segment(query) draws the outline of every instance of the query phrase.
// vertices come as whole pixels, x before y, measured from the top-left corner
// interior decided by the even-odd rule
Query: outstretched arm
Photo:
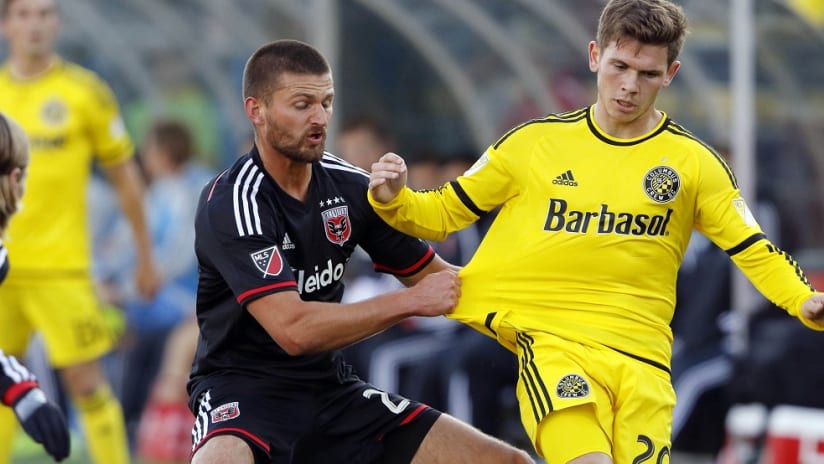
[[[454,308],[460,295],[460,280],[455,269],[445,269],[425,276],[413,286],[355,303],[343,304],[300,300],[298,292],[288,291],[271,294],[250,302],[246,308],[285,351],[294,356],[342,348],[375,334],[408,317],[415,316],[438,316],[451,312]]]
[[[136,163],[131,158],[122,162],[106,166],[104,169],[118,196],[121,208],[131,227],[135,244],[137,260],[135,274],[137,288],[141,296],[148,298],[153,298],[160,284],[159,274],[156,268],[152,254],[152,246],[143,205],[143,196],[144,186],[137,169]]]
[[[0,350],[0,365],[2,369],[0,373],[0,393],[2,397],[3,404],[12,408],[23,429],[34,441],[42,444],[47,452],[57,461],[61,461],[69,455],[70,449],[70,439],[67,423],[63,414],[57,406],[48,401],[32,373],[12,356],[7,356]]]

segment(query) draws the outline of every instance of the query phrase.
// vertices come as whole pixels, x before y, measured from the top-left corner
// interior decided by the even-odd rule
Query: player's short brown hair
[[[678,57],[684,44],[688,29],[687,19],[682,7],[668,0],[610,0],[603,10],[600,17],[596,39],[599,48],[604,49],[613,42],[618,42],[622,39],[633,39],[644,44],[663,45],[668,46],[668,65],[673,63]]]
[[[289,39],[284,39],[265,44],[256,50],[247,61],[243,74],[243,84],[242,94],[244,99],[251,97],[265,100],[271,95],[281,75],[287,73],[322,75],[330,72],[330,66],[324,57],[313,47],[303,42]]]

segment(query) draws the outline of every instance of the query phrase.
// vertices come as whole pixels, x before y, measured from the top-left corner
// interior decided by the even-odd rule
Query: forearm
[[[12,405],[25,393],[31,389],[38,386],[37,382],[34,376],[26,367],[19,363],[15,357],[6,355],[0,350],[0,399],[2,403],[8,406]]]
[[[407,234],[427,240],[440,241],[446,238],[449,233],[459,230],[478,220],[479,216],[467,209],[458,197],[450,184],[446,184],[443,188],[435,190],[417,191],[404,187],[394,199],[387,203],[380,203],[369,192],[368,197],[370,203],[377,214],[385,221],[396,229]]]
[[[382,331],[405,318],[416,314],[416,303],[406,288],[395,292],[377,296],[367,300],[345,304],[318,302],[296,302],[300,309],[290,312],[290,317],[284,320],[275,320],[276,312],[261,307],[260,303],[254,302],[250,303],[249,310],[287,353],[297,355],[329,351],[345,347]]]
[[[131,226],[137,259],[139,263],[144,264],[151,262],[151,240],[148,229],[143,203],[144,186],[134,160],[130,160],[106,168],[107,174],[118,196],[120,206],[125,217]]]
[[[790,314],[800,319],[806,325],[817,330],[824,330],[823,328],[804,319],[801,315],[801,307],[805,300],[815,293],[807,282],[802,279],[798,265],[790,256],[767,241],[755,245],[750,249],[736,255],[732,259],[758,290],[768,299],[776,305],[784,309]]]

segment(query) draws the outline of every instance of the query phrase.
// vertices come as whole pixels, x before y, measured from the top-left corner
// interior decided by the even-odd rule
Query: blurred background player
[[[99,361],[100,357],[112,348],[112,338],[104,322],[94,290],[90,269],[91,258],[85,196],[93,162],[97,161],[113,184],[123,210],[132,225],[134,244],[137,250],[136,281],[139,292],[146,297],[153,295],[157,287],[157,279],[142,207],[142,184],[137,167],[132,158],[133,146],[121,120],[117,103],[109,87],[92,72],[61,59],[53,50],[60,22],[56,0],[5,0],[0,11],[2,31],[9,53],[7,62],[0,69],[0,108],[20,123],[28,135],[31,153],[28,181],[27,207],[10,222],[7,245],[10,258],[15,264],[0,291],[0,348],[13,355],[22,356],[34,330],[42,331],[49,361],[59,372],[64,387],[77,410],[93,461],[102,464],[128,463],[129,458],[122,412]],[[0,414],[0,461],[8,459],[14,435],[14,416],[3,410]]]
[[[104,286],[110,303],[124,309],[126,316],[126,330],[121,340],[119,354],[119,390],[125,418],[130,446],[134,450],[136,431],[152,385],[160,367],[167,340],[176,327],[194,315],[197,280],[197,264],[194,252],[194,216],[199,192],[214,173],[194,161],[195,151],[192,132],[182,120],[162,118],[157,120],[148,127],[140,146],[139,157],[148,186],[145,197],[148,224],[160,284],[156,295],[151,299],[141,298],[134,286],[135,255],[130,248],[131,234],[128,221],[118,214],[111,229],[96,245],[97,277]],[[181,390],[185,391],[186,379],[179,379]]]
[[[4,405],[11,407],[17,419],[27,434],[35,441],[42,444],[47,452],[57,461],[61,461],[70,454],[70,438],[67,422],[60,408],[48,400],[39,386],[35,376],[12,356],[7,356],[0,349],[0,399]],[[4,232],[10,219],[20,208],[22,196],[25,190],[25,183],[29,158],[28,147],[25,133],[16,123],[0,112],[0,237]],[[0,284],[4,281],[9,272],[10,264],[5,247],[0,238]]]

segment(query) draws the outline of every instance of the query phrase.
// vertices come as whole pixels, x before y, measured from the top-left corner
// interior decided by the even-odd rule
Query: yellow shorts
[[[36,280],[16,278],[11,274],[0,288],[0,348],[9,354],[22,355],[34,331],[42,331],[51,365],[58,368],[72,365],[98,358],[112,348],[114,339],[105,324],[99,301],[95,295],[91,279],[87,277],[50,277]]]
[[[502,344],[516,347],[519,363],[519,377],[516,389],[522,423],[536,450],[549,463],[565,463],[574,458],[592,452],[601,452],[611,456],[615,464],[670,462],[672,414],[676,399],[669,372],[609,348],[587,346],[543,332],[517,330],[503,321],[494,327]]]

